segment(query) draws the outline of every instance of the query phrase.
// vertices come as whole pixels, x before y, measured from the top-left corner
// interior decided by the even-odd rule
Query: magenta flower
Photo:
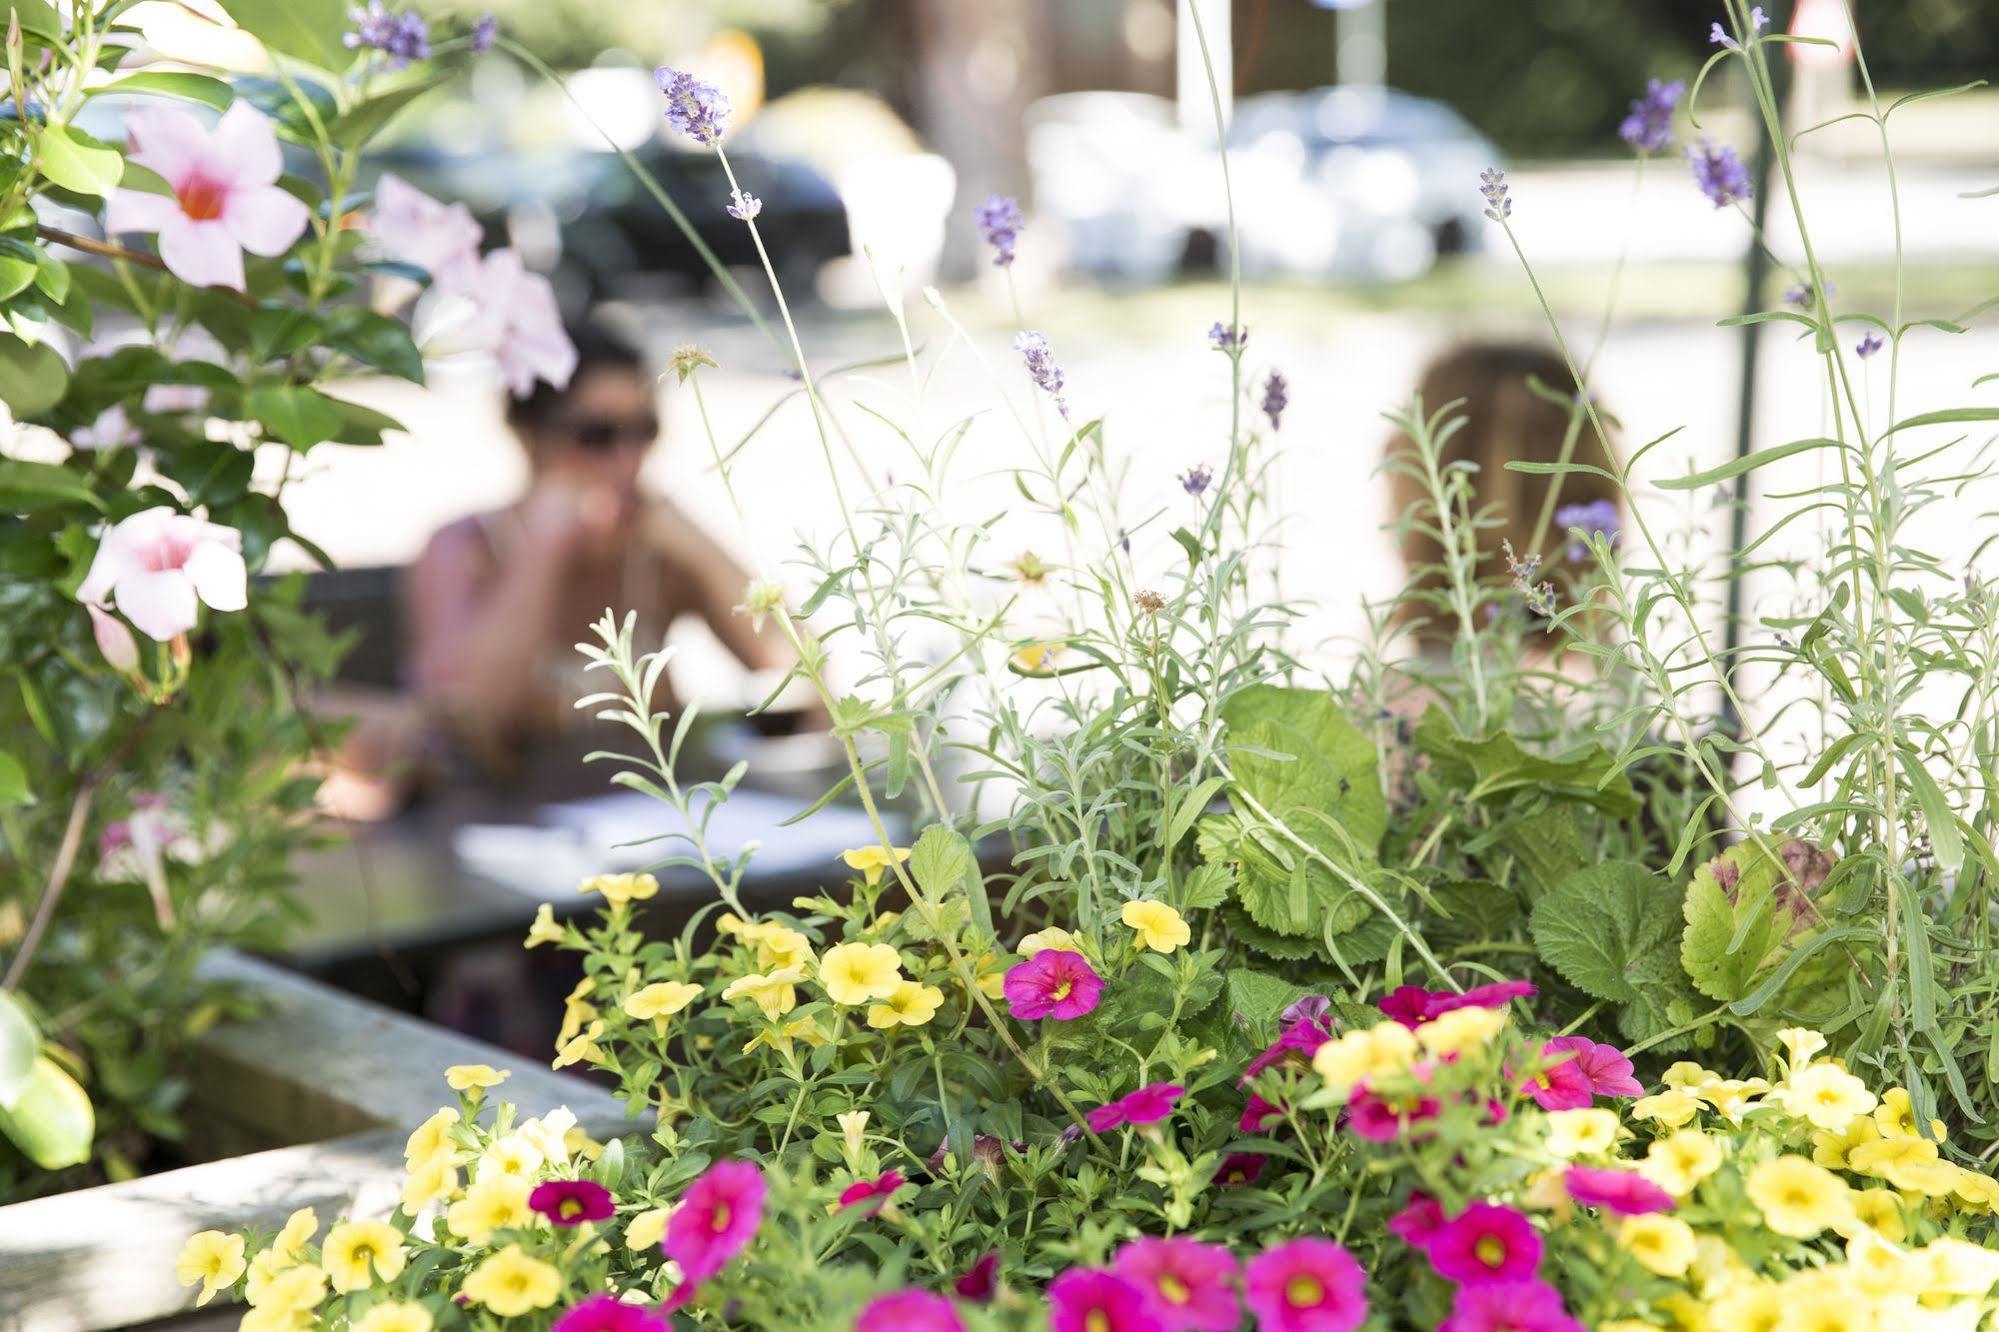
[[[1238,1152],[1229,1155],[1223,1160],[1212,1181],[1221,1188],[1236,1188],[1255,1183],[1267,1165],[1267,1158],[1261,1154]]]
[[[282,172],[281,153],[270,121],[246,101],[236,101],[211,130],[191,113],[176,107],[146,106],[128,111],[129,159],[163,177],[173,192],[170,196],[116,188],[109,198],[105,219],[107,233],[157,233],[161,261],[174,275],[190,285],[244,289],[244,251],[269,258],[284,254],[305,231],[310,217],[306,205],[276,184]]]
[[[1256,1093],[1251,1093],[1238,1124],[1239,1130],[1246,1133],[1263,1133],[1270,1124],[1283,1120],[1286,1112],[1283,1106],[1271,1101]]]
[[[1464,1212],[1444,1223],[1433,1236],[1426,1252],[1439,1275],[1461,1284],[1527,1281],[1535,1276],[1543,1251],[1542,1240],[1525,1216],[1511,1208],[1480,1201],[1472,1203]]]
[[[924,1290],[910,1289],[878,1296],[862,1310],[854,1325],[854,1332],[964,1332],[964,1325],[951,1302],[942,1296]]]
[[[873,1180],[863,1180],[852,1183],[838,1195],[838,1204],[843,1209],[873,1203],[864,1215],[868,1218],[876,1217],[893,1193],[905,1185],[906,1179],[898,1169],[891,1169]]]
[[[1341,1246],[1324,1238],[1303,1237],[1274,1246],[1248,1262],[1245,1272],[1245,1299],[1258,1321],[1259,1332],[1351,1332],[1367,1318],[1366,1277],[1358,1262]]]
[[[1413,1126],[1438,1117],[1441,1104],[1434,1097],[1416,1096],[1389,1099],[1377,1095],[1363,1084],[1355,1091],[1346,1108],[1346,1127],[1358,1136],[1374,1142],[1392,1142],[1401,1139]]]
[[[1330,1020],[1324,1012],[1302,1012],[1296,1018],[1288,1020],[1277,1039],[1247,1065],[1240,1081],[1245,1083],[1270,1068],[1286,1061],[1303,1065],[1332,1034]]]
[[[1096,1008],[1105,982],[1081,955],[1065,950],[1047,949],[1011,968],[1005,975],[1003,987],[1012,1017],[1025,1022],[1050,1017],[1065,1021],[1085,1016]]]
[[[1548,1041],[1542,1048],[1542,1056],[1551,1059],[1563,1054],[1572,1054],[1575,1065],[1588,1080],[1593,1095],[1612,1097],[1635,1097],[1643,1095],[1643,1087],[1635,1078],[1632,1062],[1614,1047],[1596,1042],[1584,1037],[1562,1037]]]
[[[1559,1058],[1526,1078],[1521,1085],[1522,1092],[1546,1111],[1588,1108],[1594,1102],[1595,1084],[1586,1068],[1577,1057]],[[1543,1047],[1543,1058],[1547,1057],[1555,1043],[1551,1042]],[[1552,1050],[1558,1057],[1561,1050]]]
[[[1565,1182],[1570,1198],[1583,1206],[1599,1208],[1619,1216],[1632,1216],[1675,1210],[1676,1202],[1672,1195],[1641,1175],[1625,1169],[1581,1166],[1570,1166],[1565,1175]]]
[[[1457,1293],[1451,1314],[1439,1325],[1438,1332],[1587,1332],[1584,1325],[1569,1315],[1557,1291],[1537,1279],[1462,1286]]]
[[[1425,1193],[1413,1191],[1407,1205],[1387,1222],[1387,1229],[1413,1248],[1425,1252],[1438,1232],[1447,1221],[1441,1203]]]
[[[422,269],[437,286],[462,290],[476,283],[481,271],[480,249],[484,231],[463,203],[444,204],[426,195],[395,174],[383,174],[376,187],[376,204],[368,227],[372,249],[384,257]]]
[[[1166,1324],[1152,1308],[1146,1293],[1138,1284],[1113,1272],[1101,1269],[1072,1268],[1056,1278],[1047,1289],[1049,1308],[1048,1332],[1167,1332]]]
[[[534,1188],[528,1199],[529,1207],[556,1225],[566,1227],[609,1219],[615,1212],[613,1196],[605,1187],[591,1180],[558,1180],[545,1181]]]
[[[1233,1332],[1242,1320],[1236,1289],[1237,1261],[1226,1248],[1181,1237],[1163,1238],[1146,1237],[1127,1243],[1118,1250],[1113,1263],[1117,1274],[1138,1285],[1150,1298],[1152,1307],[1169,1332]]]
[[[1414,1028],[1445,1013],[1469,1007],[1504,1008],[1514,999],[1532,997],[1537,993],[1535,985],[1524,981],[1506,981],[1476,987],[1461,994],[1430,990],[1408,985],[1400,987],[1382,999],[1376,1006],[1387,1016],[1407,1027]]]
[[[1116,1101],[1093,1108],[1085,1116],[1092,1132],[1103,1134],[1126,1124],[1141,1125],[1155,1123],[1169,1116],[1176,1101],[1186,1091],[1182,1085],[1157,1083],[1139,1088]]]
[[[178,513],[168,506],[156,506],[125,517],[104,534],[85,579],[77,588],[77,599],[101,612],[113,607],[142,632],[157,641],[167,641],[192,630],[198,621],[198,602],[220,611],[241,611],[247,604],[247,573],[238,530]]]
[[[686,1290],[718,1274],[749,1242],[760,1226],[768,1186],[759,1167],[749,1162],[726,1160],[711,1165],[682,1195],[681,1203],[669,1219],[662,1245],[663,1252],[681,1266]]]
[[[625,1303],[615,1295],[604,1293],[591,1296],[571,1308],[556,1319],[551,1332],[668,1332],[668,1323],[645,1305]]]
[[[999,1283],[1000,1255],[998,1250],[989,1250],[980,1256],[967,1271],[953,1282],[953,1291],[958,1297],[974,1303],[990,1303],[996,1295]]]

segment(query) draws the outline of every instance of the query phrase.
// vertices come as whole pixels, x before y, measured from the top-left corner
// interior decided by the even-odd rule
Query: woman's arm
[[[692,609],[739,662],[751,670],[784,670],[792,664],[793,655],[778,633],[756,634],[747,616],[735,612],[750,582],[748,576],[720,546],[669,503],[659,502],[649,511],[647,523],[648,538],[664,563],[672,581],[682,588],[675,609]]]

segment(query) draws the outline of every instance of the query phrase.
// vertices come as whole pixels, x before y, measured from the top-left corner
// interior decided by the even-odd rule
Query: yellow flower
[[[727,1002],[746,996],[753,1000],[767,1017],[774,1020],[796,1007],[796,986],[805,980],[805,973],[797,967],[787,967],[766,975],[756,974],[741,977],[731,982],[723,991],[722,998]]]
[[[595,992],[595,979],[585,976],[565,998],[564,1018],[556,1039],[558,1049],[571,1041],[587,1022],[599,1016],[599,1010],[585,998]]]
[[[402,1208],[413,1217],[430,1203],[451,1197],[458,1190],[458,1177],[452,1149],[448,1145],[426,1158],[411,1161],[402,1192]]]
[[[1822,1034],[1814,1030],[1798,1027],[1791,1027],[1779,1031],[1776,1037],[1786,1050],[1787,1065],[1793,1069],[1802,1068],[1817,1054],[1827,1048],[1827,1040]]]
[[[1856,1222],[1897,1243],[1907,1240],[1907,1232],[1903,1201],[1898,1193],[1890,1189],[1864,1189],[1855,1191],[1851,1198]]]
[[[1720,1081],[1720,1075],[1692,1061],[1678,1061],[1668,1067],[1662,1077],[1662,1083],[1668,1089],[1690,1091],[1705,1083]]]
[[[1024,937],[1020,942],[1019,951],[1024,957],[1031,958],[1046,950],[1068,951],[1080,954],[1084,951],[1073,935],[1060,927],[1050,926]]]
[[[1999,1280],[1999,1253],[1958,1238],[1944,1237],[1931,1242],[1919,1253],[1926,1267],[1925,1282],[1926,1293],[1933,1296],[1985,1296]]]
[[[475,1172],[475,1180],[484,1180],[494,1175],[505,1175],[530,1181],[544,1163],[545,1157],[539,1146],[518,1130],[492,1142],[479,1159]]]
[[[655,1208],[635,1214],[627,1221],[625,1233],[625,1246],[634,1251],[643,1251],[657,1248],[661,1242],[666,1224],[671,1212],[670,1208]]]
[[[840,858],[850,869],[862,874],[866,883],[871,886],[878,885],[885,871],[892,866],[907,861],[911,853],[909,848],[884,848],[879,845],[870,845],[842,852]]]
[[[792,967],[804,968],[810,966],[814,959],[809,938],[802,933],[780,924],[770,923],[747,928],[744,933],[746,941],[754,941],[757,947],[757,965],[764,970]]]
[[[1876,1109],[1876,1098],[1857,1077],[1831,1061],[1823,1061],[1793,1072],[1777,1095],[1789,1114],[1806,1121],[1821,1130],[1841,1132],[1856,1118]]]
[[[620,1006],[627,1015],[638,1020],[662,1020],[683,1010],[694,1000],[704,994],[704,987],[698,984],[668,981],[649,984],[627,997]]]
[[[820,982],[834,1003],[851,1006],[878,1000],[888,1000],[903,982],[898,951],[889,945],[844,943],[827,950],[820,962],[818,972]]]
[[[1848,1169],[1887,1180],[1897,1188],[1915,1191],[1931,1197],[1939,1197],[1951,1192],[1956,1185],[1955,1168],[1941,1161],[1936,1143],[1924,1139],[1904,1137],[1878,1139],[1852,1148],[1848,1153]]]
[[[583,881],[578,891],[585,894],[593,892],[601,893],[613,906],[624,906],[630,902],[649,899],[657,894],[659,885],[655,877],[648,873],[619,873],[594,876]]]
[[[1639,1264],[1655,1274],[1668,1277],[1682,1277],[1692,1265],[1697,1252],[1694,1233],[1686,1223],[1675,1217],[1659,1214],[1628,1217],[1618,1230],[1618,1242]]]
[[[813,1018],[798,1018],[780,1027],[766,1027],[745,1044],[742,1052],[747,1055],[762,1045],[787,1056],[791,1054],[793,1039],[801,1040],[809,1047],[815,1048],[828,1044],[828,1039],[819,1029]]]
[[[532,1118],[522,1123],[515,1132],[539,1151],[544,1161],[555,1166],[567,1165],[570,1159],[569,1136],[576,1126],[575,1115],[565,1107],[559,1107],[545,1115]]]
[[[263,1291],[275,1278],[303,1261],[300,1256],[284,1254],[274,1247],[252,1259],[248,1267],[245,1282],[245,1300],[254,1306],[263,1301]]]
[[[1812,1283],[1799,1290],[1793,1288],[1798,1283],[1790,1283],[1784,1288],[1785,1314],[1779,1325],[1783,1332],[1875,1332],[1877,1324],[1870,1301],[1856,1298],[1851,1290],[1834,1285]]]
[[[1147,949],[1161,953],[1171,953],[1190,942],[1191,936],[1190,928],[1178,912],[1168,904],[1155,901],[1130,901],[1121,909],[1121,921],[1136,932],[1139,942]]]
[[[600,1020],[593,1020],[586,1028],[558,1050],[557,1057],[551,1062],[551,1068],[557,1070],[579,1063],[593,1065],[604,1061],[604,1053],[596,1040],[603,1033],[604,1023]]]
[[[428,1159],[452,1147],[450,1131],[459,1121],[460,1116],[457,1108],[445,1107],[436,1112],[412,1133],[406,1143],[405,1152],[406,1161],[413,1162]]]
[[[1548,1151],[1563,1159],[1602,1154],[1611,1150],[1617,1141],[1620,1124],[1615,1112],[1601,1107],[1549,1112],[1545,1117],[1547,1128],[1546,1146]]]
[[[569,1130],[564,1136],[565,1144],[571,1156],[594,1162],[600,1159],[603,1151],[603,1144],[590,1137],[585,1131],[578,1127]]]
[[[1669,1128],[1679,1128],[1691,1122],[1698,1115],[1701,1103],[1691,1092],[1681,1089],[1670,1089],[1636,1100],[1631,1107],[1631,1116],[1640,1119],[1655,1121]]]
[[[929,1022],[943,1002],[943,993],[939,988],[904,979],[885,1002],[872,1004],[867,1011],[867,1023],[870,1028],[881,1030],[902,1026],[920,1026]]]
[[[1023,673],[1034,674],[1042,672],[1052,667],[1055,661],[1064,651],[1065,644],[1058,640],[1030,644],[1013,653],[1010,660],[1015,669]]]
[[[1000,999],[1004,993],[1004,979],[1005,969],[993,953],[988,952],[981,955],[972,965],[977,989],[989,999]]]
[[[211,1230],[193,1235],[183,1246],[178,1256],[176,1267],[179,1283],[184,1286],[200,1284],[202,1288],[196,1305],[204,1305],[217,1293],[231,1286],[244,1274],[244,1237]]]
[[[837,1114],[836,1120],[841,1130],[845,1152],[849,1158],[858,1158],[864,1147],[865,1128],[872,1117],[868,1110],[856,1110]]]
[[[716,919],[715,926],[718,934],[730,937],[740,937],[749,927],[741,919],[731,912],[725,912]]]
[[[375,1274],[384,1282],[394,1281],[404,1268],[403,1233],[385,1221],[346,1221],[329,1230],[322,1252],[321,1262],[335,1291],[344,1294],[364,1289],[373,1284]]]
[[[319,1267],[307,1263],[287,1268],[266,1282],[252,1302],[258,1308],[280,1311],[311,1312],[325,1299],[327,1292],[326,1273]]]
[[[1770,1091],[1770,1083],[1760,1078],[1742,1080],[1716,1078],[1688,1090],[1699,1099],[1707,1103],[1734,1123],[1739,1123],[1746,1110],[1750,1108],[1750,1099]]]
[[[1847,1272],[1865,1294],[1877,1297],[1892,1294],[1921,1291],[1926,1274],[1926,1264],[1913,1260],[1911,1255],[1870,1229],[1857,1227],[1846,1243]]]
[[[1344,1097],[1357,1085],[1372,1078],[1407,1071],[1418,1049],[1415,1035],[1399,1023],[1390,1021],[1369,1028],[1353,1030],[1320,1046],[1313,1058],[1313,1069],[1337,1095]]]
[[[561,943],[565,937],[565,929],[553,919],[552,904],[543,903],[539,906],[523,946],[529,949],[544,943]]]
[[[1768,1225],[1780,1234],[1796,1238],[1809,1238],[1852,1219],[1851,1190],[1835,1175],[1802,1156],[1786,1155],[1759,1165],[1749,1174],[1745,1191],[1763,1214]]]
[[[1883,1137],[1894,1138],[1926,1137],[1933,1142],[1942,1143],[1946,1137],[1945,1126],[1941,1120],[1931,1119],[1929,1133],[1925,1135],[1917,1125],[1910,1096],[1906,1089],[1897,1087],[1889,1090],[1883,1095],[1872,1116]]]
[[[351,1325],[351,1332],[433,1332],[433,1317],[422,1305],[408,1302],[389,1302],[375,1305]]]
[[[495,1069],[485,1064],[452,1065],[445,1070],[447,1085],[452,1089],[460,1092],[477,1089],[481,1091],[498,1086],[510,1076],[510,1072]]]
[[[460,1291],[467,1299],[504,1318],[520,1317],[534,1310],[551,1307],[561,1293],[563,1282],[560,1272],[549,1264],[526,1254],[518,1245],[510,1245],[486,1259],[465,1278]]]
[[[522,1227],[530,1224],[533,1214],[527,1203],[533,1186],[528,1179],[497,1173],[475,1181],[462,1198],[447,1210],[445,1218],[453,1233],[475,1245],[487,1245],[495,1231]]]
[[[1714,1301],[1709,1310],[1711,1328],[1728,1332],[1777,1332],[1785,1316],[1787,1304],[1782,1288],[1772,1283],[1760,1282],[1735,1288]]]
[[[1507,1024],[1506,1010],[1480,1007],[1468,1007],[1451,1011],[1422,1024],[1415,1032],[1416,1040],[1426,1053],[1438,1058],[1468,1055],[1484,1049]]]
[[[1848,1167],[1848,1158],[1851,1151],[1862,1144],[1878,1140],[1881,1136],[1878,1127],[1871,1117],[1860,1117],[1853,1120],[1843,1132],[1816,1131],[1811,1134],[1813,1149],[1812,1158],[1818,1164],[1830,1169],[1843,1169]]]
[[[311,1207],[294,1210],[273,1242],[272,1249],[289,1259],[296,1259],[317,1231],[318,1225],[316,1214]]]
[[[1999,1207],[1999,1180],[1973,1170],[1958,1168],[1952,1192],[1957,1199],[1968,1209],[1979,1212],[1990,1212]]]
[[[1690,1194],[1699,1183],[1717,1170],[1722,1160],[1721,1145],[1699,1129],[1683,1128],[1650,1144],[1645,1160],[1639,1166],[1640,1172],[1658,1186],[1680,1198]]]

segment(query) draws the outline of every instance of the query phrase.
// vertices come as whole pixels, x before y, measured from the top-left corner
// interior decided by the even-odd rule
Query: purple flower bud
[[[490,11],[474,23],[468,38],[469,49],[475,54],[484,55],[493,48],[499,33],[499,23],[496,15]]]
[[[1213,470],[1208,464],[1199,464],[1179,476],[1180,483],[1187,494],[1197,497],[1205,493],[1213,481]]]
[[[1782,297],[1784,302],[1797,308],[1808,310],[1815,304],[1816,296],[1813,284],[1801,283],[1788,288]],[[1836,293],[1836,286],[1828,280],[1824,285],[1824,295],[1829,301]]]
[[[1616,503],[1605,498],[1585,503],[1560,506],[1554,514],[1554,521],[1564,529],[1579,531],[1585,538],[1593,534],[1600,535],[1614,547],[1620,535],[1622,515]],[[1566,551],[1566,558],[1571,563],[1584,563],[1590,559],[1590,549],[1585,539],[1571,539]]]
[[[655,71],[656,82],[667,99],[666,119],[674,130],[698,143],[708,146],[718,145],[727,131],[732,113],[728,99],[720,90],[683,71],[662,67]]]
[[[1284,378],[1279,372],[1272,370],[1264,384],[1261,409],[1268,419],[1273,431],[1280,429],[1280,419],[1288,404],[1288,386]]]
[[[726,211],[739,221],[750,222],[760,215],[763,206],[761,199],[735,188],[732,192],[732,203],[726,206]]]
[[[1065,419],[1069,416],[1069,409],[1063,394],[1065,376],[1056,361],[1051,345],[1043,334],[1033,331],[1022,331],[1016,335],[1013,348],[1023,356],[1028,371],[1037,386],[1050,396]]]
[[[1752,198],[1753,188],[1748,171],[1732,148],[1704,137],[1698,145],[1687,148],[1687,154],[1697,185],[1717,209]]]
[[[1742,47],[1718,22],[1711,24],[1710,43],[1722,46],[1730,50],[1741,51]],[[1767,26],[1767,16],[1760,6],[1751,8],[1749,19],[1749,33],[1752,39]]]
[[[1481,193],[1488,205],[1485,214],[1490,220],[1503,222],[1510,217],[1512,209],[1505,173],[1500,169],[1493,166],[1480,173]]]
[[[1619,128],[1619,137],[1640,153],[1657,153],[1670,147],[1673,139],[1673,117],[1686,87],[1683,79],[1668,83],[1655,78],[1648,81],[1644,95],[1632,102],[1630,112]]]
[[[368,0],[367,4],[350,8],[348,16],[353,28],[342,36],[346,49],[377,51],[387,56],[390,69],[402,69],[414,60],[428,59],[431,53],[428,24],[420,15],[409,11],[390,11],[383,0]]]
[[[1227,353],[1239,352],[1246,347],[1248,332],[1246,327],[1240,328],[1233,324],[1225,326],[1218,321],[1212,325],[1208,335],[1211,345],[1215,350]]]
[[[993,265],[1001,267],[1010,266],[1015,260],[1015,250],[1019,235],[1024,228],[1024,217],[1016,200],[1007,196],[993,195],[975,210],[975,222],[985,242],[994,249]]]
[[[1870,358],[1881,350],[1885,345],[1885,341],[1878,333],[1870,331],[1860,340],[1855,349],[1856,355],[1863,360]]]

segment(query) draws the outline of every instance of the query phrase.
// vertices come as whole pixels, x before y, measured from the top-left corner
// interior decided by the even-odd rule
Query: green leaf
[[[1239,815],[1218,815],[1202,820],[1197,829],[1197,844],[1205,862],[1235,867],[1238,899],[1245,911],[1262,929],[1312,940],[1328,927],[1341,934],[1360,924],[1371,910],[1367,902],[1339,878],[1279,834]],[[1292,829],[1336,863],[1345,863],[1361,874],[1353,859],[1324,830],[1302,819]]]
[[[1658,489],[1670,491],[1697,490],[1722,481],[1730,480],[1740,475],[1799,453],[1826,447],[1837,448],[1843,447],[1838,440],[1817,438],[1791,442],[1755,452],[1722,465],[1686,476],[1661,480],[1654,483]]]
[[[1307,830],[1286,815],[1287,810],[1308,809],[1334,822],[1370,856],[1377,850],[1388,823],[1386,805],[1376,773],[1377,759],[1374,744],[1351,722],[1331,692],[1257,684],[1234,693],[1221,709],[1236,780],[1257,802],[1310,840]]]
[[[1942,424],[1972,424],[1999,420],[1999,408],[1986,407],[1952,409],[1926,413],[1903,420],[1884,432],[1884,436],[1910,429]]]
[[[343,416],[330,400],[315,390],[306,387],[266,385],[252,390],[246,404],[248,411],[270,434],[301,452],[334,437],[343,429]]]
[[[171,97],[197,102],[218,110],[225,110],[235,101],[235,94],[228,83],[212,77],[192,73],[148,70],[128,75],[90,89],[85,96],[95,97],[107,94],[145,94]]]
[[[0,806],[21,806],[33,804],[35,800],[25,769],[15,756],[5,751],[0,751]]]
[[[101,510],[105,506],[83,475],[61,465],[12,459],[0,460],[0,507],[21,511],[59,503],[81,502]]]
[[[94,1112],[87,1096],[74,1080],[48,1057],[39,1057],[11,1107],[0,1109],[0,1134],[13,1142],[29,1159],[44,1170],[59,1170],[81,1164],[88,1159],[94,1131]]]
[[[39,1052],[40,1040],[36,1026],[25,1010],[11,994],[0,990],[0,1110],[16,1103],[27,1085]]]
[[[7,0],[8,7],[17,18],[24,34],[37,38],[50,45],[59,45],[64,39],[63,23],[55,8],[46,0]]]
[[[1943,793],[1921,758],[1907,749],[1898,747],[1897,756],[1921,810],[1937,865],[1947,873],[1955,873],[1962,867],[1965,851],[1957,821]]]
[[[384,431],[400,431],[404,428],[396,418],[354,402],[329,396],[326,400],[341,417],[341,426],[334,438],[341,443],[363,446],[380,446]]]
[[[48,125],[39,138],[41,172],[46,178],[59,187],[81,194],[101,197],[106,196],[120,183],[125,165],[123,155],[115,149],[97,143],[86,135],[60,125]]]
[[[1529,788],[1555,799],[1587,804],[1616,817],[1631,817],[1639,812],[1640,803],[1625,774],[1618,772],[1615,757],[1599,745],[1585,744],[1558,756],[1542,757],[1526,750],[1504,730],[1488,738],[1476,740],[1463,736],[1443,709],[1433,704],[1421,719],[1413,736],[1418,749],[1430,756],[1434,775],[1479,800]]]
[[[349,306],[335,311],[326,322],[326,344],[369,367],[419,385],[425,382],[423,357],[404,323],[359,307]]]
[[[35,248],[15,238],[0,238],[0,302],[10,300],[35,282],[38,275],[38,254]]]
[[[1751,993],[1790,930],[1795,916],[1774,899],[1783,870],[1751,843],[1742,843],[1715,862],[1698,867],[1687,890],[1683,911],[1686,927],[1680,949],[1681,963],[1695,987],[1710,998],[1731,1003]],[[1732,897],[1717,877],[1717,865],[1735,869],[1737,876]]]
[[[451,75],[439,74],[383,93],[358,104],[339,117],[329,128],[329,137],[336,146],[354,148],[362,146],[413,101],[444,83]]]
[[[1231,1017],[1259,1032],[1273,1028],[1284,1009],[1311,991],[1293,982],[1255,970],[1236,968],[1225,972],[1224,994]]]
[[[1584,868],[1534,905],[1530,929],[1541,957],[1569,982],[1595,997],[1624,1004],[1640,998],[1637,981],[1653,973],[1652,963],[1662,955],[1673,960],[1675,973],[1683,929],[1682,894],[1676,886],[1653,875],[1643,865],[1614,861]]]
[[[1234,874],[1227,864],[1203,864],[1194,868],[1183,880],[1179,908],[1183,913],[1217,908],[1228,901],[1235,887]]]
[[[908,868],[923,894],[934,903],[953,902],[970,905],[973,918],[986,940],[995,937],[989,900],[973,846],[963,834],[947,825],[937,824],[926,829],[911,849]]]
[[[30,344],[11,334],[0,334],[0,401],[5,401],[17,419],[36,416],[52,408],[62,399],[68,383],[69,371],[61,356],[44,343]]]
[[[259,38],[272,51],[297,58],[327,70],[343,69],[354,57],[341,40],[347,28],[348,0],[226,0],[225,8],[238,25]]]
[[[45,250],[37,250],[36,255],[36,284],[53,305],[62,306],[68,302],[72,286],[72,274],[67,264]]]

